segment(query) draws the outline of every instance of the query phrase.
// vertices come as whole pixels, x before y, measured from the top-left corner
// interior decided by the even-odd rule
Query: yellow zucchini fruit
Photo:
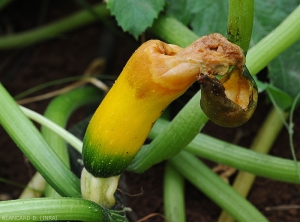
[[[240,65],[240,60],[244,61],[243,53],[239,47],[229,42],[221,34],[212,34],[199,39],[186,48],[182,48],[178,46],[164,43],[158,40],[150,40],[141,45],[134,53],[128,61],[122,72],[115,83],[99,106],[92,118],[89,124],[85,135],[83,147],[83,160],[86,170],[94,176],[103,178],[120,175],[126,168],[137,153],[144,142],[153,125],[167,106],[187,90],[192,83],[195,82],[200,74],[226,74],[232,66]]]

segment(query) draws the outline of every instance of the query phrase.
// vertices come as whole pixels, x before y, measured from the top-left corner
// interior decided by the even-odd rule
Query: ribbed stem
[[[30,199],[24,199],[18,200],[4,201],[0,202],[0,211],[1,213],[0,220],[5,221],[52,221],[71,220],[93,222],[97,222],[101,221],[106,222],[112,222],[112,220],[109,220],[109,212],[96,203],[84,199],[78,198],[34,198]]]
[[[169,160],[173,167],[192,183],[196,187],[200,190],[222,208],[231,214],[238,221],[250,222],[257,221],[262,222],[267,220],[258,210],[236,192],[218,176],[212,172],[209,168],[193,155],[185,151],[182,151],[177,155],[173,157]]]
[[[202,134],[198,134],[186,148],[186,150],[197,155],[206,159],[226,165],[231,166],[240,170],[252,173],[256,175],[265,177],[281,181],[292,183],[299,183],[298,173],[297,172],[294,161],[255,152],[246,148],[222,141],[207,135]],[[148,137],[152,139],[159,135],[168,127],[170,121],[159,119],[154,126]],[[300,164],[298,161],[298,167]]]
[[[176,44],[182,47],[185,47],[189,45],[199,37],[192,31],[176,19],[171,17],[163,16],[165,15],[160,15],[158,19],[154,21],[153,25],[150,29],[150,31],[157,35],[162,39],[167,42],[172,44]]]
[[[95,6],[94,5],[93,10],[99,15],[96,17],[89,12],[90,11],[83,10],[70,16],[51,23],[43,27],[30,30],[18,34],[0,37],[0,49],[9,49],[13,48],[26,46],[31,44],[37,42],[45,40],[50,39],[57,36],[62,33],[70,31],[76,29],[93,22],[98,19],[102,19],[108,16],[110,12],[106,8],[105,4],[99,4]]]
[[[266,66],[272,60],[281,53],[288,48],[297,41],[300,37],[300,33],[299,29],[300,25],[300,4],[283,22],[270,33],[250,49],[247,56],[247,60],[246,64],[249,70],[252,75],[256,74]]]
[[[284,115],[283,113],[279,113],[276,109],[273,108],[268,115],[260,129],[257,133],[255,138],[250,146],[251,150],[261,153],[268,153],[276,139],[281,130],[284,125],[283,121],[277,121],[280,120],[280,115]],[[247,172],[241,171],[237,175],[234,182],[232,186],[241,196],[246,197],[248,194],[255,180],[256,176]],[[234,220],[226,211],[222,211],[222,212],[219,218],[219,222],[233,222]]]
[[[39,132],[29,119],[25,116],[16,103],[0,83],[0,122],[6,131],[30,161],[52,187],[55,188],[58,193],[63,196],[76,197],[81,197],[79,179],[71,172],[69,170],[56,154],[45,141]]]
[[[56,123],[62,127],[66,127],[67,121],[71,114],[80,106],[92,103],[100,102],[103,97],[104,93],[98,89],[94,87],[82,87],[58,96],[51,101],[47,107],[44,116],[55,123]],[[52,148],[68,168],[70,168],[69,156],[68,153],[67,146],[64,139],[62,138],[50,129],[44,126],[42,126],[41,130],[42,134],[46,141]],[[45,195],[49,197],[55,197],[57,194],[47,183]]]
[[[168,221],[177,222],[185,222],[186,220],[185,214],[184,192],[184,178],[172,167],[170,163],[167,163],[165,170],[164,181],[164,214]]]
[[[246,52],[248,51],[249,46],[252,34],[254,14],[254,0],[229,0],[229,11],[228,20],[227,37],[229,41],[238,45]]]

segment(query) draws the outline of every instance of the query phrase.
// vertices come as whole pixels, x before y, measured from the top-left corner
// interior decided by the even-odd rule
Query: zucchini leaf
[[[143,32],[149,27],[151,26],[154,20],[158,16],[159,12],[163,9],[165,2],[164,0],[109,0],[107,4],[108,9],[112,12],[110,13],[115,16],[118,23],[122,28],[124,32],[128,31],[131,34],[137,39],[139,35]]]

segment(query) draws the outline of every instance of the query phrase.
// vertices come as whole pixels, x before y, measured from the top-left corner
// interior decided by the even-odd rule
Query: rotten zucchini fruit
[[[197,79],[201,84],[201,79],[217,75],[224,75],[230,72],[233,66],[239,69],[244,65],[244,56],[242,51],[238,46],[231,43],[224,37],[219,34],[212,34],[210,35],[201,37],[189,46],[184,48],[157,40],[151,40],[144,43],[136,50],[128,61],[122,72],[94,114],[89,124],[84,138],[83,147],[84,177],[89,174],[96,178],[103,178],[118,177],[124,171],[135,156],[143,144],[153,125],[167,106],[174,100],[184,93]],[[224,84],[231,84],[230,78]],[[83,177],[84,184],[89,184]],[[204,80],[207,84],[211,84],[208,81]],[[111,202],[109,206],[114,205]]]

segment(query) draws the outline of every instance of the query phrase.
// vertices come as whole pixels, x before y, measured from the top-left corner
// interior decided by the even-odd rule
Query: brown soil
[[[54,80],[72,76],[80,76],[91,61],[104,51],[100,49],[101,39],[105,33],[105,27],[100,23],[95,23],[85,27],[51,40],[25,48],[0,52],[0,81],[13,96],[18,94],[32,87]],[[6,34],[10,32],[20,32],[37,26],[43,17],[42,23],[47,23],[79,9],[72,1],[62,0],[42,1],[29,0],[25,1],[16,1],[0,13],[0,26],[2,34]],[[248,198],[270,221],[275,222],[287,221],[292,222],[299,221],[300,209],[277,210],[267,211],[265,207],[270,207],[282,205],[295,205],[300,206],[300,189],[298,185],[290,184],[259,177],[257,178]],[[150,214],[157,213],[163,214],[162,184],[165,164],[161,163],[141,174],[126,172],[125,179],[129,194],[137,194],[143,190],[142,196],[126,197],[126,205],[132,209],[131,218],[135,221]],[[35,170],[2,128],[0,128],[0,158],[0,177],[24,185],[29,181]],[[242,127],[231,129],[221,128],[210,122],[204,128],[202,132],[230,142],[235,142],[239,145],[249,147],[264,118],[270,109],[270,105],[266,101],[265,95],[260,94],[258,107],[252,119]],[[208,221],[216,221],[221,211],[219,207],[212,202],[202,193],[186,181],[186,209],[187,221],[191,222]],[[113,76],[118,74],[138,44],[131,37],[123,38],[117,37],[113,48],[107,50],[114,53],[112,60],[107,63],[109,68],[106,72]],[[271,151],[271,155],[292,159],[291,152],[289,148],[287,130],[283,129],[276,141]],[[23,189],[5,182],[0,182],[0,200],[17,199]],[[295,132],[294,144],[296,154],[300,160],[300,138],[297,136],[300,132],[299,126],[300,122],[300,109],[294,114]],[[27,104],[26,106],[40,113],[44,112],[49,100]],[[82,113],[78,112],[71,119],[69,125],[73,125],[77,121],[82,119]],[[35,93],[36,95],[60,88],[64,85],[57,85]],[[164,220],[159,216],[154,216],[146,221],[158,222]],[[198,86],[193,86],[190,92],[183,96],[181,101],[190,97],[189,93],[193,93]],[[48,2],[45,15],[40,14],[43,4]],[[180,101],[172,106],[175,113],[179,106]],[[217,164],[207,162],[211,167]]]

